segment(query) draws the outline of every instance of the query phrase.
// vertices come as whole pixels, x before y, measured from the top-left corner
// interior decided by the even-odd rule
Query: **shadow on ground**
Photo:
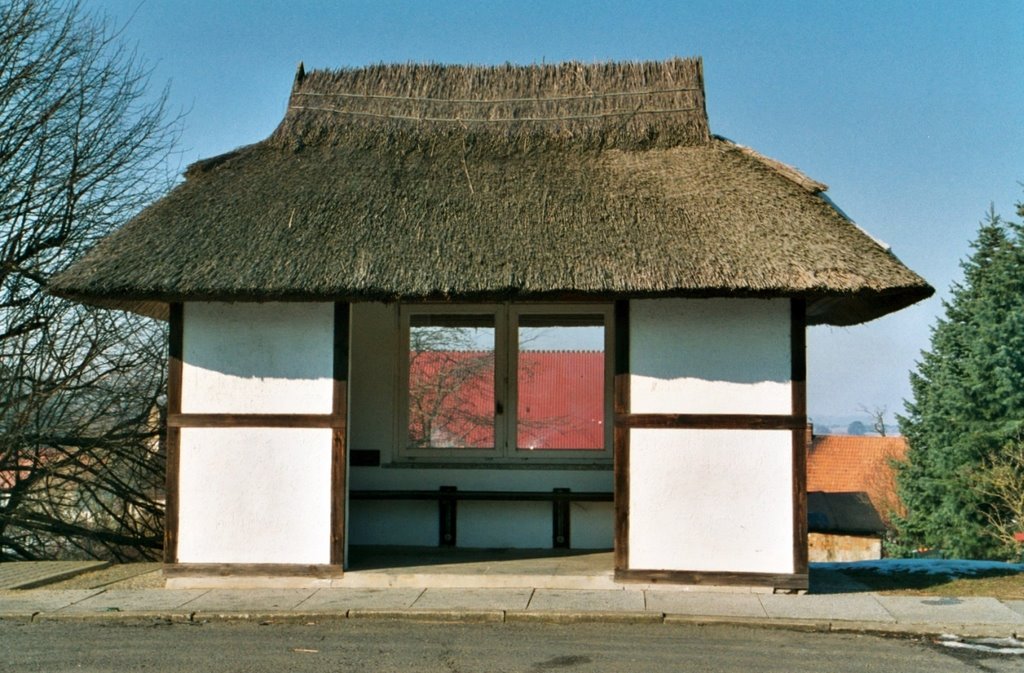
[[[874,568],[845,568],[841,570],[811,565],[809,571],[809,593],[823,594],[900,591],[944,594],[941,588],[949,586],[949,591],[955,594],[971,595],[991,593],[998,596],[1004,593],[1011,584],[1024,589],[1024,575],[1016,568],[990,568],[962,574],[930,571],[923,569],[903,569],[881,570]],[[991,591],[986,591],[986,587],[991,587]]]
[[[543,549],[483,549],[461,548],[349,546],[349,570],[380,570],[384,569],[464,565],[469,564],[510,563],[514,565],[516,561],[563,561],[567,568],[572,568],[584,573],[591,572],[613,571],[612,553],[608,551]],[[538,569],[547,569],[542,564]]]

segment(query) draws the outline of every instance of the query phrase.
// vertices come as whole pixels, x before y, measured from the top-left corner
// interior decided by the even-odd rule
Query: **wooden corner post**
[[[807,477],[807,433],[806,366],[806,301],[802,298],[793,298],[791,302],[791,368],[792,414],[800,427],[792,429],[792,464],[793,476],[792,480],[793,512],[793,543],[794,573],[806,576],[808,569]]]
[[[629,314],[629,300],[617,300],[614,307],[614,380],[613,405],[614,427],[613,443],[614,467],[614,569],[618,574],[629,569],[630,428],[627,422],[630,411]]]
[[[331,525],[330,564],[345,567],[345,539],[347,484],[347,428],[350,328],[350,303],[336,303],[334,314],[332,431],[331,488]]]
[[[164,543],[163,555],[165,563],[172,564],[177,562],[178,523],[180,460],[180,428],[165,421],[165,498]],[[182,303],[170,303],[169,308],[169,335],[166,418],[170,419],[172,415],[181,414],[181,398],[184,326],[183,322],[184,312]]]

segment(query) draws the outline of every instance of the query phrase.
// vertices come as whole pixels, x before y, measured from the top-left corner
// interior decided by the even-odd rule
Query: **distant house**
[[[709,132],[701,61],[675,58],[666,62],[476,66],[407,64],[297,73],[284,120],[268,139],[191,165],[182,184],[104,241],[50,285],[63,297],[147,314],[170,322],[166,573],[179,579],[212,574],[304,575],[321,582],[343,574],[350,544],[613,549],[615,578],[623,582],[754,585],[798,590],[807,587],[805,331],[808,324],[861,324],[930,296],[933,289],[832,205],[819,181]],[[530,389],[536,349],[599,352],[599,375],[553,381],[555,392]],[[487,353],[452,365],[484,368],[472,393],[487,403],[444,407],[448,370],[415,361],[429,351]],[[420,402],[473,417],[441,426],[415,406]],[[563,404],[575,398],[599,400],[599,420]]]
[[[881,558],[881,542],[892,514],[902,512],[902,507],[897,492],[892,462],[906,459],[907,445],[904,437],[817,435],[811,439],[807,463],[810,561],[845,561]]]

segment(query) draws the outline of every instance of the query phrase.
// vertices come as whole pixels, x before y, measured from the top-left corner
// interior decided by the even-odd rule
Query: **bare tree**
[[[103,19],[87,14],[78,3],[55,0],[12,0],[0,8],[0,559],[66,556],[99,556],[120,559],[157,556],[161,541],[163,459],[158,435],[163,391],[164,334],[161,326],[141,317],[73,304],[44,294],[47,279],[169,187],[169,161],[180,124],[165,114],[166,92],[147,99],[148,72]]]
[[[872,429],[878,436],[886,437],[886,422],[887,406],[869,408],[864,405],[860,405],[859,409],[863,412],[869,415]]]
[[[982,512],[988,522],[987,532],[997,540],[1006,551],[1006,558],[1024,562],[1024,437],[1018,437],[1000,449],[989,454],[980,466],[971,472],[969,482],[973,490],[989,504]]]
[[[494,353],[490,350],[480,350],[473,340],[472,329],[441,327],[420,327],[410,331],[409,373],[409,443],[417,447],[485,447],[494,443]]]

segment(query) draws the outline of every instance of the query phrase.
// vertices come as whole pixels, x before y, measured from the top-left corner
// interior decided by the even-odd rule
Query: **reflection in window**
[[[493,315],[451,314],[415,314],[410,317],[408,379],[408,443],[412,448],[495,448],[495,320]]]
[[[523,314],[519,316],[518,335],[517,386],[517,447],[522,450],[547,449],[574,449],[603,450],[605,446],[604,409],[605,378],[604,335],[603,317],[599,315],[545,315]]]

